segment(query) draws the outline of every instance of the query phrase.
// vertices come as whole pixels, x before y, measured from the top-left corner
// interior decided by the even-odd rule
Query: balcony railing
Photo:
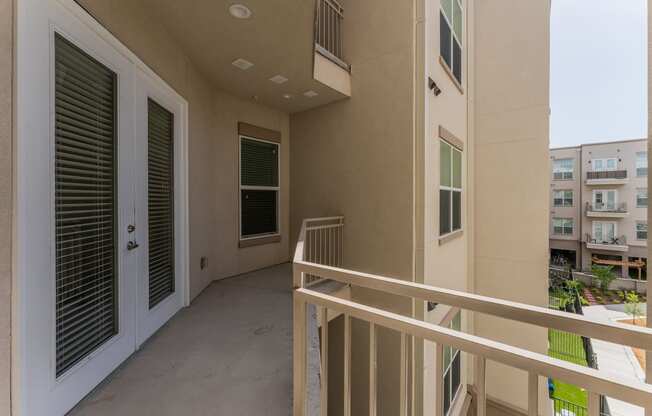
[[[377,336],[378,326],[398,331],[401,335],[400,351],[401,369],[397,386],[400,390],[400,416],[406,416],[408,407],[408,338],[413,337],[430,341],[436,344],[435,380],[443,380],[443,346],[449,346],[475,356],[474,366],[476,401],[476,415],[486,416],[486,361],[490,360],[528,372],[528,415],[538,415],[539,377],[558,379],[585,389],[588,393],[587,416],[598,416],[600,412],[600,394],[652,410],[652,385],[618,378],[599,370],[581,366],[517,347],[454,330],[316,291],[306,287],[306,276],[312,276],[387,293],[450,306],[530,324],[574,333],[589,337],[652,351],[652,329],[627,325],[615,322],[592,320],[582,316],[514,302],[349,270],[307,261],[305,251],[306,221],[304,221],[294,258],[293,271],[294,347],[293,351],[294,391],[293,416],[305,416],[307,398],[307,305],[315,305],[320,311],[321,340],[328,340],[328,314],[332,311],[344,314],[343,415],[351,416],[351,319],[355,318],[369,323],[369,397],[370,415],[376,416],[377,392],[377,357]],[[328,415],[328,406],[336,404],[328,402],[328,341],[320,344],[320,415]],[[443,416],[443,382],[437,382],[434,400],[435,416]]]
[[[586,212],[594,212],[617,213],[628,213],[627,207],[626,202],[610,204],[606,203],[592,203],[586,202]]]
[[[585,236],[585,241],[590,244],[612,245],[617,246],[623,246],[627,245],[627,240],[625,235],[617,237],[612,238],[606,237],[608,238],[598,238],[591,235],[587,233]]]
[[[611,179],[627,179],[627,170],[613,170],[611,171],[591,171],[587,172],[587,180]]]
[[[303,245],[304,259],[309,262],[325,265],[340,267],[343,265],[343,241],[344,217],[338,216],[304,221],[302,228],[304,235],[302,235],[300,241]],[[305,275],[305,282],[306,287],[312,286],[320,281],[319,276]]]
[[[318,52],[346,70],[350,69],[349,65],[344,61],[343,54],[343,42],[342,31],[344,15],[344,8],[335,0],[316,0],[315,39],[315,45]]]

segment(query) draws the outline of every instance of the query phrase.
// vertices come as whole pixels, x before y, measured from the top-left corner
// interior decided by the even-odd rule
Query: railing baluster
[[[477,400],[476,416],[486,416],[486,361],[484,357],[479,356],[475,356],[475,372],[476,378]]]
[[[307,306],[306,302],[300,301],[295,299],[293,303],[294,314],[293,321],[293,329],[294,333],[293,340],[294,356],[293,354],[294,399],[293,406],[294,416],[306,416],[306,393],[305,389],[306,383],[307,356],[306,339],[306,312]],[[295,275],[295,288],[298,283],[296,273]]]
[[[528,378],[528,416],[538,416],[538,374],[530,371]]]
[[[588,394],[588,416],[600,416],[600,399],[599,394],[589,391]]]
[[[407,416],[407,386],[408,382],[407,361],[407,334],[401,331],[400,348],[400,398],[399,402],[400,406],[400,416]]]
[[[376,325],[370,322],[369,353],[369,416],[376,416],[377,412],[377,358],[376,335]]]
[[[345,314],[344,317],[344,367],[344,416],[351,416],[351,318],[349,314]]]
[[[444,359],[443,354],[444,348],[441,343],[435,343],[434,367],[435,387],[435,416],[443,416],[443,406],[444,384],[444,376],[443,378],[444,371],[443,367],[444,363]]]
[[[328,341],[328,309],[322,306],[321,311],[321,376],[320,381],[321,385],[320,396],[320,412],[321,416],[328,416]]]

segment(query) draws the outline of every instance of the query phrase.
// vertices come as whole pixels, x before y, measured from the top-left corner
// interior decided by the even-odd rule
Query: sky
[[[551,109],[550,147],[574,146],[580,144],[647,137],[647,17],[646,0],[552,0],[551,29],[551,68],[550,93]]]

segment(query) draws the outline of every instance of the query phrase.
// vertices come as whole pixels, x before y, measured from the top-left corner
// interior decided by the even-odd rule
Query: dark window
[[[463,12],[460,0],[441,0],[440,17],[440,55],[443,61],[450,71],[457,82],[462,85],[462,67],[463,59],[462,48],[463,26]]]
[[[440,54],[450,69],[452,63],[451,46],[452,32],[451,28],[446,19],[443,12],[440,13]]]
[[[246,238],[274,234],[278,233],[279,153],[279,144],[242,137],[241,144],[241,237]]]
[[[462,229],[462,152],[445,141],[441,139],[440,144],[440,177],[439,200],[439,235],[441,236]]]

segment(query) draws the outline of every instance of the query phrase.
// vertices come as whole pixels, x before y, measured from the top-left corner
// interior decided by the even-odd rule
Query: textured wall
[[[78,0],[90,13],[189,102],[189,211],[190,233],[190,293],[193,298],[213,280],[234,275],[289,260],[289,118],[287,114],[233,96],[219,90],[219,86],[213,86],[188,57],[185,52],[161,24],[151,17],[151,10],[146,10],[141,2],[126,0]],[[238,148],[237,121],[243,121],[282,132],[281,201],[281,219],[282,243],[238,249]],[[202,271],[199,266],[202,255],[209,257],[209,268]]]
[[[475,14],[474,58],[475,63],[474,128],[475,133],[474,192],[474,280],[476,293],[542,306],[547,306],[548,214],[550,187],[549,160],[549,29],[550,0],[527,1],[503,0],[498,8],[492,0],[474,0]],[[546,329],[512,323],[501,319],[477,315],[475,322],[476,334],[546,354],[547,349]],[[527,381],[525,373],[490,362],[488,366],[488,394],[527,410]],[[539,395],[545,397],[545,389]]]
[[[0,0],[0,415],[8,415],[10,411],[10,370],[11,356],[10,352],[11,304],[11,288],[12,202],[12,120],[13,116],[12,107],[13,90],[12,85],[13,61],[13,0]]]

